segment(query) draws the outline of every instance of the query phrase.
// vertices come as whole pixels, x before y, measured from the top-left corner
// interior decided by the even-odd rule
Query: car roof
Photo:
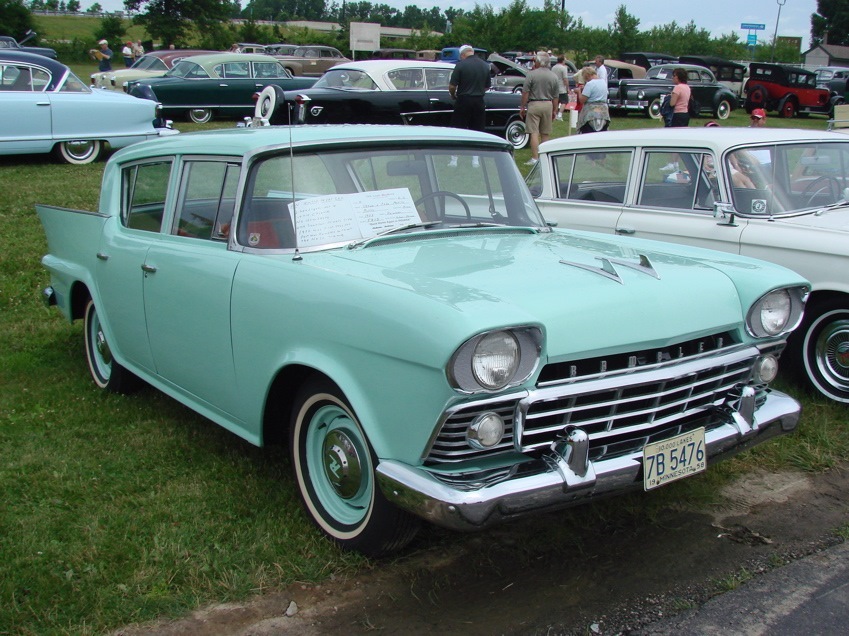
[[[234,128],[181,134],[135,144],[116,153],[112,156],[126,161],[174,153],[205,154],[227,156],[242,156],[256,151],[269,150],[279,147],[321,145],[327,148],[348,145],[362,147],[364,143],[378,145],[409,144],[419,142],[444,141],[449,148],[465,143],[491,146],[508,150],[512,148],[506,140],[489,133],[445,127],[351,124],[337,125],[314,125],[274,126],[251,128]]]
[[[341,70],[359,70],[371,74],[381,75],[391,70],[409,68],[440,68],[451,70],[455,68],[454,64],[444,62],[416,59],[405,59],[377,60],[373,59],[371,60],[353,61],[333,66],[329,71],[337,72]]]
[[[697,60],[707,64],[711,64],[717,66],[729,66],[737,68],[746,69],[745,65],[735,62],[716,56],[686,55],[679,56],[679,61],[685,64],[694,64],[699,65],[698,62],[692,62],[692,60]]]
[[[677,63],[664,63],[658,65],[652,66],[649,71],[660,68],[663,68],[671,70],[677,68],[681,68],[689,71],[692,70],[697,71],[710,70],[704,66],[695,64]]]
[[[644,147],[676,148],[687,147],[704,148],[712,150],[719,154],[730,148],[748,144],[805,141],[849,141],[849,136],[841,133],[811,130],[793,129],[752,128],[729,126],[707,127],[700,126],[684,128],[656,128],[605,132],[592,135],[574,135],[548,141],[541,145],[540,152],[556,152],[566,150],[607,149],[621,147],[626,148],[639,146]]]
[[[0,49],[0,61],[7,61],[25,63],[37,65],[48,70],[54,77],[68,71],[68,67],[60,62],[42,55],[9,49]]]
[[[279,58],[265,54],[253,53],[216,53],[212,54],[196,55],[186,59],[205,68],[210,68],[220,63],[233,62],[256,61],[272,61],[277,62]]]

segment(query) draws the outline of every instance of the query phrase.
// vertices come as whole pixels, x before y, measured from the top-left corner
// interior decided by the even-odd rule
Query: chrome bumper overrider
[[[587,461],[586,433],[574,428],[567,437],[553,444],[542,459],[527,462],[535,468],[520,467],[502,481],[474,489],[459,489],[439,479],[430,471],[391,460],[381,462],[377,469],[378,483],[389,501],[435,524],[458,530],[479,529],[506,519],[522,516],[531,512],[555,509],[584,502],[597,497],[628,491],[642,486],[642,452],[597,462]],[[753,392],[741,401],[740,408],[727,414],[725,423],[705,432],[708,460],[714,462],[756,445],[774,436],[794,430],[798,422],[801,408],[798,402],[783,393],[772,391],[755,412]]]

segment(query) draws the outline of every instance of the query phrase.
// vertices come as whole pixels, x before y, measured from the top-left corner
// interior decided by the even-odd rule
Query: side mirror
[[[720,201],[715,201],[713,204],[713,214],[714,218],[728,219],[717,224],[721,226],[725,226],[736,227],[735,217],[736,211],[731,203]]]

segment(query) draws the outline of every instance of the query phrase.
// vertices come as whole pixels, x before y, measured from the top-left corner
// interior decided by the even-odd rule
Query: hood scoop
[[[596,273],[604,277],[619,283],[624,284],[615,267],[617,265],[633,269],[651,276],[659,280],[660,276],[655,270],[647,256],[640,254],[637,261],[617,258],[596,257],[601,263],[601,267],[580,263],[564,260],[560,260],[561,264],[573,266],[588,271]]]

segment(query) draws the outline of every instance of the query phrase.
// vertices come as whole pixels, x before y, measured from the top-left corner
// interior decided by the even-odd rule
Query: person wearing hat
[[[749,127],[762,127],[765,125],[766,117],[765,109],[757,108],[753,109],[750,115],[750,123]]]
[[[107,72],[112,70],[111,62],[112,52],[109,48],[107,40],[103,39],[98,42],[100,49],[92,49],[88,52],[92,58],[98,61],[98,70],[101,72]]]
[[[124,46],[122,50],[122,55],[125,63],[125,67],[130,68],[133,63],[133,45],[131,41],[127,41]]]
[[[490,64],[474,54],[474,50],[471,45],[465,44],[459,48],[459,59],[452,72],[449,81],[449,93],[455,102],[450,124],[453,127],[481,131],[485,131],[485,108],[484,95],[491,85]],[[453,155],[449,165],[456,166],[457,158]],[[477,167],[478,159],[474,156],[473,167]]]

